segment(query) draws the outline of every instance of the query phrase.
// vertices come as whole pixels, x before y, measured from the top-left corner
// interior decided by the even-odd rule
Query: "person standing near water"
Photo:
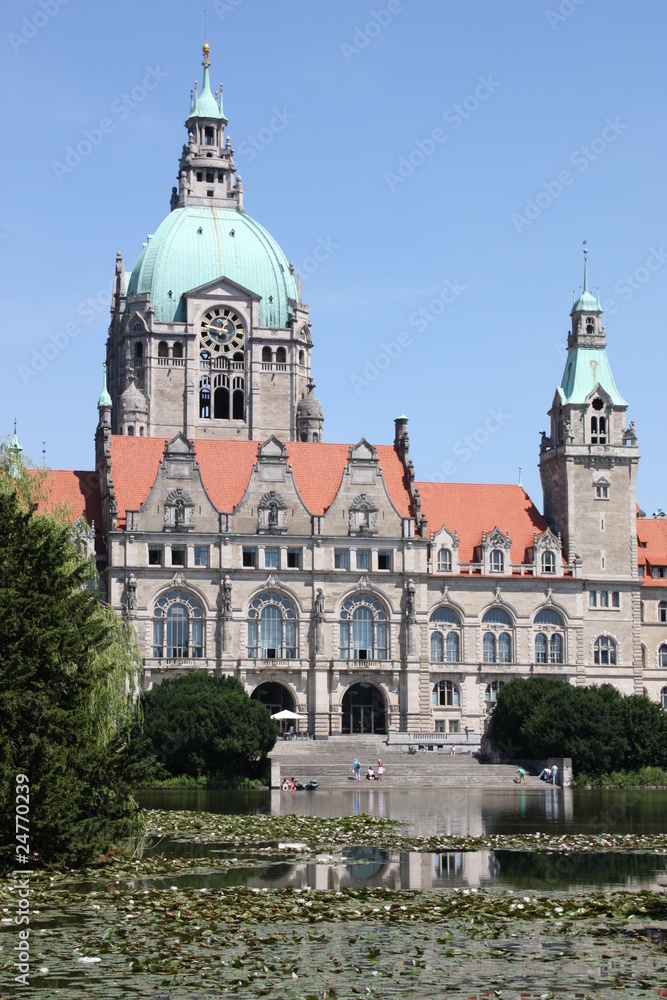
[[[551,770],[552,784],[557,786],[558,782],[558,766],[554,763]]]
[[[355,758],[353,765],[354,776],[355,780],[360,780],[360,770],[361,766],[359,761]]]
[[[378,780],[382,781],[381,780],[383,779],[384,767],[383,763],[381,759],[378,759],[378,770],[377,772]]]

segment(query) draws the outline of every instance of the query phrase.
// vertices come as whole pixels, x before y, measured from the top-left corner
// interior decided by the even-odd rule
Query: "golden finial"
[[[208,58],[210,51],[210,47],[207,41],[203,44],[202,50],[205,58]]]

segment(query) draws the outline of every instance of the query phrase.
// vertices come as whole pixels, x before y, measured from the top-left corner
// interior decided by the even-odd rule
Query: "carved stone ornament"
[[[179,569],[172,578],[171,583],[172,587],[182,587],[187,586],[187,581],[184,573]]]
[[[137,579],[135,575],[131,573],[126,579],[127,597],[127,605],[128,617],[136,617],[137,607]]]
[[[409,579],[406,584],[405,589],[405,612],[407,622],[412,622],[416,621],[416,588],[413,580]]]
[[[449,589],[446,584],[441,588],[442,596],[442,603],[448,603],[451,601],[451,597]]]
[[[180,531],[194,529],[194,502],[188,493],[181,488],[176,488],[167,495],[164,506],[164,530]]]
[[[549,550],[555,553],[560,553],[562,546],[560,535],[555,535],[548,526],[543,533],[539,537],[534,532],[534,544],[538,552],[541,552],[545,550]]]
[[[272,490],[262,496],[258,505],[258,528],[259,532],[276,533],[286,532],[287,528],[287,507],[283,498],[276,491]]]
[[[550,606],[553,602],[553,591],[550,585],[545,592],[545,603]]]
[[[491,549],[503,549],[509,553],[512,543],[509,537],[509,531],[505,536],[500,530],[497,525],[489,535],[483,534],[482,548],[484,552]]]
[[[376,532],[378,528],[378,510],[376,504],[367,494],[361,493],[351,503],[349,510],[349,528],[350,532],[357,532],[363,534]]]
[[[316,594],[313,611],[314,611],[314,617],[316,621],[322,621],[324,618],[325,601],[323,589],[318,588]]]
[[[365,573],[359,578],[358,586],[360,590],[369,590],[371,586],[369,577]]]
[[[494,603],[502,603],[503,599],[501,593],[501,589],[499,585],[497,585],[494,590]]]
[[[271,573],[267,579],[266,584],[268,588],[280,588],[280,582],[276,574]]]
[[[223,612],[223,616],[230,616],[232,612],[232,583],[229,575],[225,575],[222,588],[223,592],[223,600],[222,598]]]

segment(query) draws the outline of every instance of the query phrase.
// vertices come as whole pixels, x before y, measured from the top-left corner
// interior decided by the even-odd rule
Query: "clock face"
[[[237,350],[242,344],[244,339],[244,328],[242,320],[231,308],[219,306],[208,310],[202,318],[200,328],[200,336],[203,345],[216,354],[225,353]]]

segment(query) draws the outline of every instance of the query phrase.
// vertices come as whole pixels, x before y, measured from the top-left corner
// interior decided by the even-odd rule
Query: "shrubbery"
[[[491,734],[501,749],[514,758],[545,758],[551,756],[572,757],[574,771],[595,775],[616,771],[667,766],[667,717],[659,705],[642,695],[623,696],[614,686],[579,687],[547,678],[513,679],[500,690],[492,719]]]
[[[260,763],[275,745],[278,729],[266,706],[248,696],[239,681],[230,677],[216,678],[204,673],[191,673],[175,679],[165,680],[143,696],[143,722],[144,752],[153,754],[166,770],[167,776],[218,777],[221,781],[255,777]]]

